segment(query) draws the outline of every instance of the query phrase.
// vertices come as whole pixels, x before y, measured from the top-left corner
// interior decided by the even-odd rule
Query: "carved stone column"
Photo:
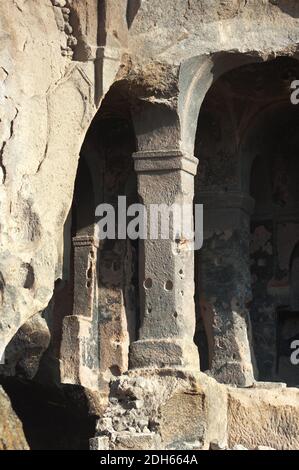
[[[177,239],[148,239],[140,242],[140,278],[141,300],[141,324],[139,340],[131,345],[130,356],[130,368],[139,368],[162,367],[199,369],[199,362],[198,351],[193,341],[195,326],[194,285],[194,253],[189,240]],[[181,206],[185,204],[192,204],[194,193],[194,176],[196,172],[198,160],[194,157],[184,154],[176,149],[172,151],[147,151],[139,152],[134,155],[135,163],[135,168],[138,174],[138,187],[139,195],[149,215],[151,204],[166,204],[170,207],[175,203]]]
[[[96,389],[98,385],[98,337],[97,296],[96,273],[97,251],[98,246],[96,238],[90,236],[78,236],[73,238],[74,256],[74,298],[73,315],[64,318],[63,327],[63,336],[61,350],[61,378],[63,383],[74,384],[78,384],[91,389]]]
[[[252,384],[254,380],[253,371],[255,363],[251,345],[251,328],[248,305],[251,300],[251,284],[249,251],[250,231],[250,215],[254,207],[254,200],[246,194],[237,191],[225,192],[206,192],[200,193],[197,199],[204,205],[204,243],[199,258],[199,290],[198,294],[201,307],[201,314],[205,325],[209,345],[210,367],[212,375],[221,382],[245,386]]]
[[[93,314],[95,297],[95,291],[96,287],[95,283],[96,277],[96,265],[98,242],[93,236],[77,236],[73,238],[74,256],[74,302],[73,315],[81,316],[91,318]]]

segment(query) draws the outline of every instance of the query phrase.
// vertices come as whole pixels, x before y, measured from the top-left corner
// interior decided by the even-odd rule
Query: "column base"
[[[88,318],[73,315],[65,317],[63,323],[63,338],[62,338],[60,367],[61,373],[61,382],[65,384],[76,384],[92,390],[98,390],[99,381],[98,372],[98,365],[97,360],[98,354],[96,342],[94,338],[94,326],[92,320]]]
[[[253,370],[250,363],[249,365],[240,362],[227,362],[219,367],[219,365],[212,365],[210,372],[211,376],[220,383],[230,385],[235,385],[239,387],[250,387],[256,382],[253,374]]]
[[[153,339],[151,340],[141,340],[133,343],[130,347],[130,369],[159,368],[182,368],[200,371],[199,358],[199,354],[197,348],[193,342],[175,339]]]

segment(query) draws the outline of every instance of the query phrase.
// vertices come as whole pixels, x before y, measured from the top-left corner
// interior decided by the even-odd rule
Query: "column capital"
[[[92,236],[76,236],[72,238],[73,242],[73,245],[76,247],[81,247],[86,246],[99,248],[99,241],[96,237]]]
[[[175,171],[179,170],[184,171],[192,175],[196,175],[198,163],[198,159],[192,155],[177,149],[170,150],[161,150],[139,151],[133,154],[133,156],[135,163],[135,171],[138,173],[151,173],[151,172],[167,170],[171,171]]]

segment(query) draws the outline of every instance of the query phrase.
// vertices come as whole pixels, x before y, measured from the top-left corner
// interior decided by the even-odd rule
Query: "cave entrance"
[[[54,295],[44,315],[47,321],[51,334],[51,344],[43,360],[39,376],[42,382],[72,385],[101,390],[105,395],[110,379],[123,373],[128,369],[130,344],[136,341],[139,329],[139,242],[126,239],[97,239],[96,225],[99,220],[96,216],[96,207],[107,204],[115,210],[116,235],[118,231],[118,196],[125,196],[127,206],[138,202],[137,182],[132,155],[136,150],[136,139],[131,116],[130,105],[124,90],[120,90],[117,85],[113,85],[103,101],[89,128],[81,149],[74,189],[72,205],[64,227],[63,246],[57,271],[59,278],[55,284]]]
[[[299,123],[299,109],[286,100],[271,105],[260,113],[251,129],[251,135],[248,142],[251,147],[254,156],[251,172],[250,192],[256,204],[251,218],[251,247],[250,252],[252,299],[250,312],[253,329],[254,345],[260,380],[285,382],[289,385],[298,384],[298,367],[291,364],[291,350],[287,359],[286,355],[287,351],[286,341],[296,334],[296,319],[299,309],[298,294],[299,296],[298,255],[299,225],[299,195],[297,185],[299,141],[298,137]],[[290,334],[294,328],[294,335]]]
[[[298,157],[299,147],[299,107],[291,104],[292,82],[299,77],[298,61],[283,56],[269,62],[244,65],[226,73],[216,80],[208,92],[202,105],[198,121],[195,154],[199,160],[199,171],[196,180],[196,192],[195,203],[204,203],[204,246],[196,256],[197,343],[200,351],[203,370],[208,369],[220,382],[248,385],[255,379],[266,381],[276,381],[283,377],[276,374],[277,353],[281,341],[278,330],[283,329],[282,336],[289,322],[293,322],[299,308],[291,308],[292,296],[298,296],[298,276],[294,274],[291,282],[290,262],[293,250],[299,239],[299,194],[296,179],[299,169]],[[289,380],[284,373],[284,379],[289,385],[298,379]]]
[[[72,266],[71,270],[73,281],[73,315],[88,317],[91,321],[92,337],[89,342],[95,344],[89,351],[89,368],[100,370],[100,379],[107,384],[111,377],[120,375],[128,369],[129,351],[130,344],[137,339],[139,324],[138,248],[138,242],[127,239],[108,239],[95,242],[96,208],[100,205],[109,205],[115,210],[115,232],[118,233],[118,222],[119,196],[125,196],[127,206],[138,202],[137,184],[132,155],[136,150],[136,140],[131,117],[129,103],[114,85],[104,100],[88,131],[82,147],[76,180],[72,210],[71,234],[72,240]]]

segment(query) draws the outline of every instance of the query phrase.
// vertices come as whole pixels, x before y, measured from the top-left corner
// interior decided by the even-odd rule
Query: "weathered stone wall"
[[[245,63],[260,62],[282,55],[297,57],[299,37],[299,7],[297,1],[237,0],[233,1],[185,0],[166,1],[150,0],[107,1],[85,0],[10,0],[0,3],[0,98],[1,102],[0,145],[0,357],[16,333],[27,351],[19,369],[21,345],[11,347],[15,359],[7,366],[11,374],[17,369],[28,378],[35,374],[39,358],[49,341],[48,333],[39,315],[46,309],[60,280],[65,281],[64,259],[70,247],[64,243],[64,228],[72,203],[80,150],[87,131],[104,97],[115,80],[131,106],[136,135],[139,193],[147,202],[191,198],[193,193],[193,176],[197,162],[193,157],[198,116],[203,101],[209,88],[221,75]],[[162,348],[168,362],[198,367],[198,360],[190,333],[194,325],[193,296],[193,259],[183,256],[178,260],[185,260],[186,279],[179,279],[179,261],[169,260],[164,274],[175,279],[170,290],[166,290],[162,271],[157,274],[157,299],[161,293],[167,307],[155,309],[157,323],[161,320],[157,312],[174,314],[172,324],[168,314],[160,330],[155,332],[156,343],[148,341],[154,325],[149,322],[144,329],[143,354],[135,354],[135,364],[164,362],[152,353]],[[235,329],[242,333],[232,355],[232,361],[242,365],[239,376],[228,372],[224,381],[232,381],[242,386],[254,383],[246,329],[247,313],[246,309],[249,273],[244,265],[234,272],[234,277],[245,276],[239,299],[228,299],[231,308],[221,305],[224,321],[229,314]],[[148,246],[141,276],[145,276],[153,264],[156,270],[171,247],[159,246],[159,256]],[[175,307],[177,286],[181,282],[190,294],[184,304],[180,298],[179,311],[169,308]],[[27,332],[34,328],[37,341],[32,360],[26,345]],[[215,409],[199,434],[207,436],[217,421]],[[147,192],[148,177],[144,162],[149,163],[156,177],[156,184]],[[58,338],[63,316],[71,314],[70,302],[60,314],[56,325]],[[184,395],[185,410],[200,407],[200,397],[188,401]],[[175,443],[176,431],[165,426],[165,442]],[[236,237],[242,237],[247,245],[242,229],[249,221],[242,216]],[[227,158],[223,153],[220,157],[220,174],[227,170]],[[226,237],[234,241],[229,232],[217,241],[219,252]],[[49,324],[53,321],[50,304],[45,316]],[[167,175],[159,179],[159,161]],[[174,332],[178,336],[174,349],[170,339]],[[119,286],[123,279],[114,288],[121,299],[123,293]],[[286,444],[276,444],[285,447],[297,444],[290,438]],[[245,252],[242,248],[235,251],[235,260]],[[226,174],[229,181],[235,174],[233,169]],[[54,352],[59,357],[59,337]],[[222,341],[229,352],[232,343]],[[196,435],[198,423],[193,423]],[[175,360],[169,350],[177,354]],[[222,279],[220,274],[218,281],[221,287]]]
[[[232,50],[248,54],[254,52],[262,57],[279,52],[295,52],[297,40],[297,7],[293,1],[291,10],[283,2],[273,6],[271,2],[229,2],[224,5],[218,1],[208,7],[204,2],[184,2],[168,3],[162,9],[158,2],[143,1],[129,30],[128,49],[122,40],[117,46],[115,54],[98,61],[95,68],[93,60],[78,63],[70,61],[70,56],[61,56],[62,26],[58,27],[54,8],[71,8],[47,1],[43,3],[32,0],[28,3],[18,0],[1,4],[3,39],[2,60],[2,95],[4,115],[2,121],[3,146],[1,154],[2,177],[1,202],[1,261],[3,311],[1,328],[2,344],[7,343],[21,325],[31,316],[45,308],[51,297],[55,279],[61,275],[58,260],[63,223],[70,207],[79,151],[87,128],[95,111],[94,102],[95,84],[107,90],[107,79],[113,81],[120,51],[128,53],[132,61],[128,61],[128,54],[121,73],[122,77],[127,73],[130,81],[148,89],[147,99],[170,86],[163,83],[163,68],[151,75],[147,71],[160,69],[160,63],[168,64],[167,72],[195,56]],[[85,24],[86,42],[94,46],[98,23]],[[95,13],[95,1],[81,5],[77,16],[83,29],[83,12],[88,8]],[[33,284],[27,288],[28,264],[35,275]],[[112,25],[105,36],[110,37],[117,28]],[[254,21],[258,13],[260,20],[258,24]],[[203,72],[212,70],[208,64]],[[11,310],[17,313],[10,319]],[[68,12],[64,12],[66,24]],[[160,39],[156,42],[157,32]]]
[[[232,449],[238,446],[252,450],[262,446],[277,450],[298,449],[298,412],[299,394],[297,389],[289,389],[277,384],[263,384],[247,389],[232,388],[218,383],[204,374],[191,374],[166,370],[160,374],[153,370],[142,375],[132,373],[112,383],[109,406],[99,421],[97,428],[97,437],[91,441],[91,449],[98,450],[151,449],[201,450],[214,449]]]
[[[21,325],[31,317],[45,308],[52,296],[55,279],[62,277],[59,256],[64,222],[71,203],[79,151],[93,111],[93,87],[88,76],[88,63],[83,71],[60,54],[60,32],[57,27],[53,7],[50,1],[44,3],[32,1],[26,2],[1,2],[1,14],[3,41],[1,61],[3,77],[1,88],[2,111],[1,130],[3,142],[1,156],[2,179],[1,188],[1,285],[2,296],[1,317],[1,349],[11,339]]]

